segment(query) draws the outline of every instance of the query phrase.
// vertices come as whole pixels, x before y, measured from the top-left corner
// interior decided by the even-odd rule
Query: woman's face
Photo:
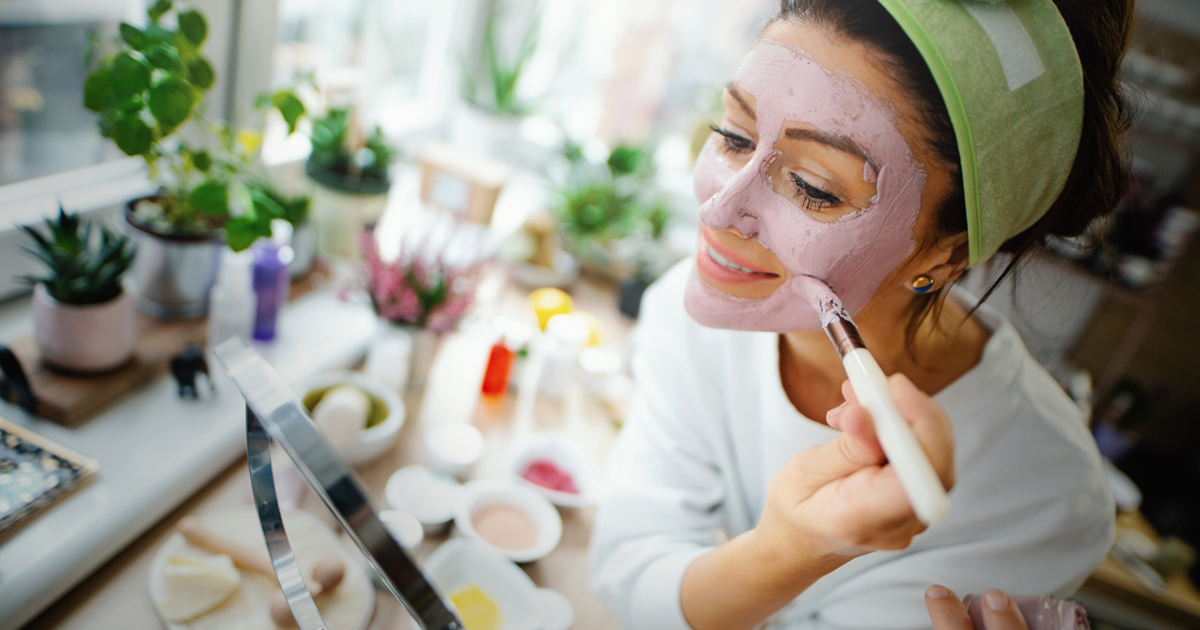
[[[820,327],[817,315],[804,298],[796,277],[807,274],[828,282],[852,314],[861,310],[916,250],[914,232],[925,206],[932,210],[949,189],[950,178],[927,148],[927,134],[907,96],[868,49],[807,24],[781,21],[770,26],[724,91],[725,117],[704,147],[697,162],[694,183],[700,209],[701,233],[685,302],[689,314],[700,323],[713,327],[784,332]]]

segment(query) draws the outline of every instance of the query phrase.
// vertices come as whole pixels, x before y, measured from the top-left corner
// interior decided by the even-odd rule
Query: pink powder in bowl
[[[560,492],[578,494],[579,490],[571,475],[552,460],[544,458],[533,459],[521,474],[521,478],[541,487]]]
[[[475,514],[472,519],[472,526],[477,534],[484,540],[500,548],[508,550],[522,550],[532,548],[537,542],[537,527],[532,518],[522,509],[507,504],[495,504],[484,508]]]

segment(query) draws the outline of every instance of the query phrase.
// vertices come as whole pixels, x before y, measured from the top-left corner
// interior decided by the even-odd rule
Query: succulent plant
[[[31,284],[43,283],[52,298],[62,303],[72,305],[88,305],[106,303],[122,293],[121,277],[129,269],[135,254],[126,237],[101,227],[99,243],[93,243],[91,222],[82,222],[77,214],[68,214],[60,207],[57,219],[45,219],[44,224],[50,234],[45,234],[31,226],[21,226],[35,243],[34,247],[23,247],[27,252],[47,266],[48,274],[44,276],[26,276],[22,279]]]

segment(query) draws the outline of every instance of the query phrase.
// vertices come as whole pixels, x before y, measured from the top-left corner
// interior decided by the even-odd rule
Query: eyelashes
[[[837,196],[817,188],[808,183],[798,175],[794,173],[789,173],[789,176],[805,209],[811,211],[819,211],[825,208],[838,205],[841,201]]]
[[[795,196],[806,211],[818,212],[839,205],[842,201],[839,197],[816,187],[810,184],[795,173],[789,173],[789,179],[795,190]],[[743,154],[752,153],[756,148],[756,143],[751,139],[710,123],[710,129],[723,137],[719,147],[721,151],[733,154]]]
[[[739,154],[751,152],[756,148],[756,144],[750,139],[710,123],[710,129],[723,137],[722,148],[726,151]]]

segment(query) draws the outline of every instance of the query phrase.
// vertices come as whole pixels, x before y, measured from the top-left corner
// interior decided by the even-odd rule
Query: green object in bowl
[[[389,415],[390,411],[386,403],[376,396],[358,387],[368,398],[370,405],[365,429],[370,429],[383,423]],[[348,383],[339,383],[325,387],[311,390],[302,397],[302,403],[310,415],[315,408],[331,389],[344,385],[352,385]]]

